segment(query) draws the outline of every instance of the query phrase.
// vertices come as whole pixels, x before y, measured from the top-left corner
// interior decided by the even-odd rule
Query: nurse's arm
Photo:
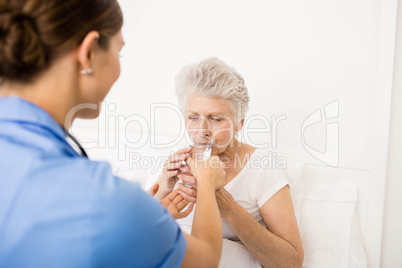
[[[218,267],[221,255],[222,247],[222,229],[220,213],[217,205],[215,193],[216,189],[223,185],[225,174],[222,168],[210,168],[198,170],[194,165],[194,163],[189,163],[197,179],[198,185],[197,184],[198,191],[197,204],[194,217],[191,235],[186,235],[187,247],[185,257],[181,267]],[[207,166],[211,167],[212,164]]]
[[[182,267],[218,267],[221,255],[222,243],[222,234],[221,219],[218,208],[216,204],[215,194],[215,190],[212,186],[208,191],[199,191],[199,194],[196,207],[192,231],[192,235],[187,235],[186,233],[187,247],[186,252]],[[199,184],[197,188],[201,188]]]

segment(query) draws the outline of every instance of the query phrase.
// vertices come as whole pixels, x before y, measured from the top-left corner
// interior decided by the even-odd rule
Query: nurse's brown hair
[[[100,35],[99,44],[104,50],[108,49],[109,39],[121,29],[123,22],[123,16],[117,0],[0,0],[0,81],[8,80],[22,82],[28,82],[48,68],[54,60],[73,50],[76,46],[80,44],[88,33],[93,30],[98,31]]]

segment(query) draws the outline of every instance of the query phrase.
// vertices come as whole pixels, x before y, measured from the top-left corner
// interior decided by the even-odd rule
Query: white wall
[[[399,249],[402,241],[402,217],[400,205],[402,204],[402,171],[401,167],[402,159],[402,74],[402,1],[398,1],[398,15],[397,30],[396,34],[394,80],[392,95],[391,119],[389,143],[386,196],[384,222],[384,234],[382,262],[381,267],[390,268],[394,268],[401,267],[402,263],[402,255]]]
[[[386,162],[383,156],[387,153],[390,86],[388,82],[392,69],[393,46],[392,25],[394,0],[273,0],[229,1],[149,0],[145,1],[119,0],[125,17],[124,36],[127,45],[122,52],[122,75],[106,98],[99,120],[77,121],[72,129],[89,152],[92,158],[108,160],[128,173],[134,169],[139,176],[149,176],[146,170],[132,166],[134,152],[139,152],[143,158],[152,151],[149,135],[154,132],[158,142],[174,140],[182,131],[180,116],[171,108],[151,111],[151,104],[165,103],[176,105],[174,93],[174,77],[183,65],[211,56],[216,56],[234,66],[244,76],[251,97],[250,110],[246,120],[253,120],[251,127],[260,128],[265,125],[254,116],[261,116],[272,123],[272,116],[287,116],[278,124],[276,140],[271,132],[255,133],[248,136],[255,145],[266,143],[297,152],[314,164],[325,165],[309,155],[302,145],[302,123],[314,112],[333,102],[338,103],[339,113],[335,118],[312,125],[305,130],[305,142],[311,148],[324,153],[326,144],[330,144],[325,154],[333,160],[340,160],[328,183],[317,175],[312,179],[324,185],[336,182],[343,184],[349,183],[359,185],[359,214],[365,242],[366,235],[374,229],[378,235],[367,239],[372,246],[368,249],[375,267],[379,266],[381,243],[376,237],[381,236],[383,191]],[[400,119],[401,88],[393,90],[393,100],[388,175],[387,204],[393,204],[392,200],[399,197],[394,188],[399,182],[395,179],[402,174],[395,169],[400,158],[400,141],[396,138],[400,132]],[[385,227],[383,267],[394,267],[391,263],[401,263],[396,252],[396,238],[392,236],[401,220],[393,214],[393,205],[387,207]],[[369,211],[373,192],[375,198],[379,198],[377,214],[373,216]],[[325,131],[328,122],[340,127],[329,137]],[[180,145],[172,145],[160,154],[165,154]],[[340,143],[332,143],[333,138]]]
[[[336,0],[231,1],[190,1],[184,0],[162,1],[142,1],[120,0],[125,16],[124,36],[127,44],[122,53],[122,75],[107,97],[106,102],[116,104],[116,110],[103,109],[106,115],[100,125],[96,122],[76,123],[77,129],[88,128],[104,128],[106,116],[121,114],[127,116],[135,114],[151,124],[150,103],[177,103],[174,94],[174,77],[182,66],[209,56],[217,56],[236,68],[245,77],[251,98],[249,117],[256,115],[262,115],[271,121],[271,115],[286,115],[287,119],[279,122],[277,144],[283,147],[302,148],[300,133],[303,121],[313,112],[334,101],[339,101],[340,120],[339,143],[341,153],[364,154],[370,153],[370,131],[376,79],[380,13],[380,0]],[[173,110],[161,109],[156,112],[156,134],[179,135],[180,120]],[[323,151],[325,147],[325,128],[317,124],[306,131],[306,142],[313,147]],[[272,143],[272,135],[254,134],[251,139],[257,144]],[[139,119],[133,118],[127,128],[139,129]],[[253,127],[261,127],[262,123],[255,120]],[[120,128],[125,128],[127,122],[120,121]]]

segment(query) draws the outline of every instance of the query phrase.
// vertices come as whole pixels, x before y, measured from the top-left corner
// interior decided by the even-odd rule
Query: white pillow
[[[360,232],[356,221],[352,226],[352,220],[355,213],[355,205],[357,197],[357,191],[356,187],[341,189],[335,189],[319,192],[306,192],[301,208],[300,229],[303,246],[304,246],[305,256],[303,267],[316,268],[326,267],[327,268],[348,268],[350,263],[354,267],[366,267],[367,263],[366,258],[361,241]]]
[[[248,268],[260,268],[262,267],[260,263],[254,257],[241,242],[232,241],[227,239],[223,239],[222,252],[221,258],[219,266],[221,268],[243,267]]]
[[[367,268],[368,264],[367,263],[367,258],[362,242],[361,234],[356,209],[355,209],[352,220],[352,223],[350,237],[350,243],[349,264],[349,268]]]

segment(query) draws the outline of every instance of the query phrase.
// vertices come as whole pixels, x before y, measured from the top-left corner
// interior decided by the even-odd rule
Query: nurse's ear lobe
[[[90,31],[85,37],[82,42],[77,48],[77,58],[81,68],[80,73],[83,74],[92,74],[91,63],[92,58],[94,51],[94,49],[100,37],[100,36],[99,32],[95,31]]]

